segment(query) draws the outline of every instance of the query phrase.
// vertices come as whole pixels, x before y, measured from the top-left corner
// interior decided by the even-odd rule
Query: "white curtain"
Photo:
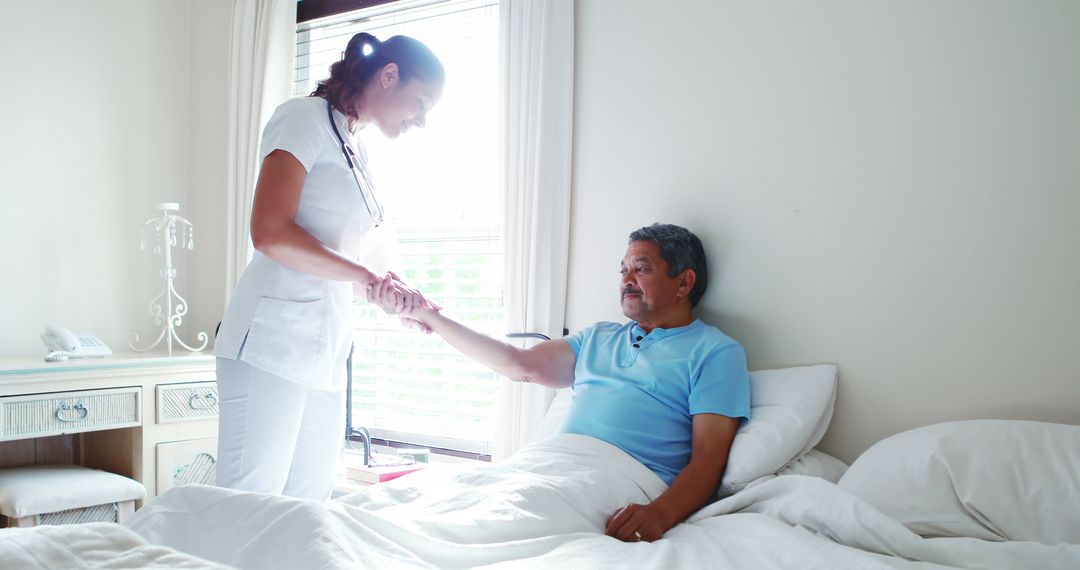
[[[228,123],[228,176],[227,201],[229,230],[227,235],[226,300],[230,297],[242,271],[249,261],[252,251],[250,239],[250,211],[260,162],[258,154],[262,128],[277,106],[291,95],[296,27],[296,0],[234,0],[231,39],[228,93],[229,102]]]
[[[505,298],[509,330],[516,332],[538,332],[553,338],[561,338],[564,319],[569,230],[572,134],[574,0],[501,0],[500,5],[500,63],[502,78],[502,180],[506,189],[504,224],[504,250],[507,268]],[[524,445],[537,429],[555,393],[538,385],[501,382],[497,402],[497,421],[493,455],[497,461]]]

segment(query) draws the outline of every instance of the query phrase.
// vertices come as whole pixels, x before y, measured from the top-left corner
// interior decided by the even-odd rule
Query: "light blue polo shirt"
[[[574,393],[569,411],[559,431],[592,436],[619,447],[653,471],[669,485],[689,462],[692,448],[692,416],[701,413],[713,413],[735,418],[749,418],[750,385],[743,347],[718,329],[696,320],[687,326],[670,329],[657,328],[647,334],[634,322],[623,324],[601,322],[566,338],[576,357]]]

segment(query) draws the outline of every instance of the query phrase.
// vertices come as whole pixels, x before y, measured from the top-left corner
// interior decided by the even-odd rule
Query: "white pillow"
[[[778,472],[760,477],[746,485],[744,489],[750,488],[780,476],[793,475],[818,477],[835,484],[839,481],[848,468],[847,464],[832,456],[816,449],[811,449],[790,463]]]
[[[1080,426],[1025,421],[974,420],[944,423],[919,428],[886,438],[864,452],[841,479],[838,485],[906,525],[912,531],[925,536],[964,536],[982,539],[1035,541],[1049,544],[1080,543]]]
[[[776,473],[814,447],[824,435],[831,418],[836,393],[837,369],[836,365],[826,364],[751,372],[751,418],[740,426],[732,446],[720,491],[723,496],[732,494],[760,477]],[[563,389],[558,392],[533,440],[549,437],[557,433],[570,406],[573,390]]]
[[[537,441],[551,437],[557,434],[569,410],[573,395],[573,389],[566,388],[557,390],[555,397],[550,404],[548,409],[540,425],[532,437],[530,441]]]
[[[751,372],[751,418],[740,426],[732,446],[719,492],[721,496],[730,495],[762,476],[776,473],[814,447],[822,438],[830,422],[835,401],[838,369],[834,364],[817,365]]]
[[[820,477],[836,484],[848,470],[848,465],[836,457],[816,449],[811,449],[775,474],[778,476],[795,475]]]

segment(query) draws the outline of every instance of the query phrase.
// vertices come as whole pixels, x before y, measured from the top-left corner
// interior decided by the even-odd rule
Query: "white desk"
[[[174,484],[199,481],[198,472],[216,463],[217,397],[213,356],[206,354],[174,356],[135,354],[116,354],[106,358],[47,363],[39,359],[0,359],[0,468],[38,464],[78,464],[128,476],[144,484],[150,498]]]

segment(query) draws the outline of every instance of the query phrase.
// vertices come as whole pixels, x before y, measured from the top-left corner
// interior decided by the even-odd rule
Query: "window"
[[[498,8],[493,0],[451,0],[394,2],[298,24],[295,96],[309,95],[353,35],[364,30],[382,39],[402,33],[423,41],[441,58],[448,75],[443,98],[428,116],[426,129],[412,129],[397,140],[387,140],[374,126],[361,131],[379,195],[386,206],[388,223],[399,236],[391,269],[473,327],[498,337],[505,332],[502,296],[504,272],[501,235],[502,202],[497,173]],[[367,427],[375,438],[461,451],[483,456],[490,455],[497,381],[495,374],[466,358],[436,337],[408,330],[373,306],[359,300],[354,306],[355,350],[353,361],[353,425]]]

